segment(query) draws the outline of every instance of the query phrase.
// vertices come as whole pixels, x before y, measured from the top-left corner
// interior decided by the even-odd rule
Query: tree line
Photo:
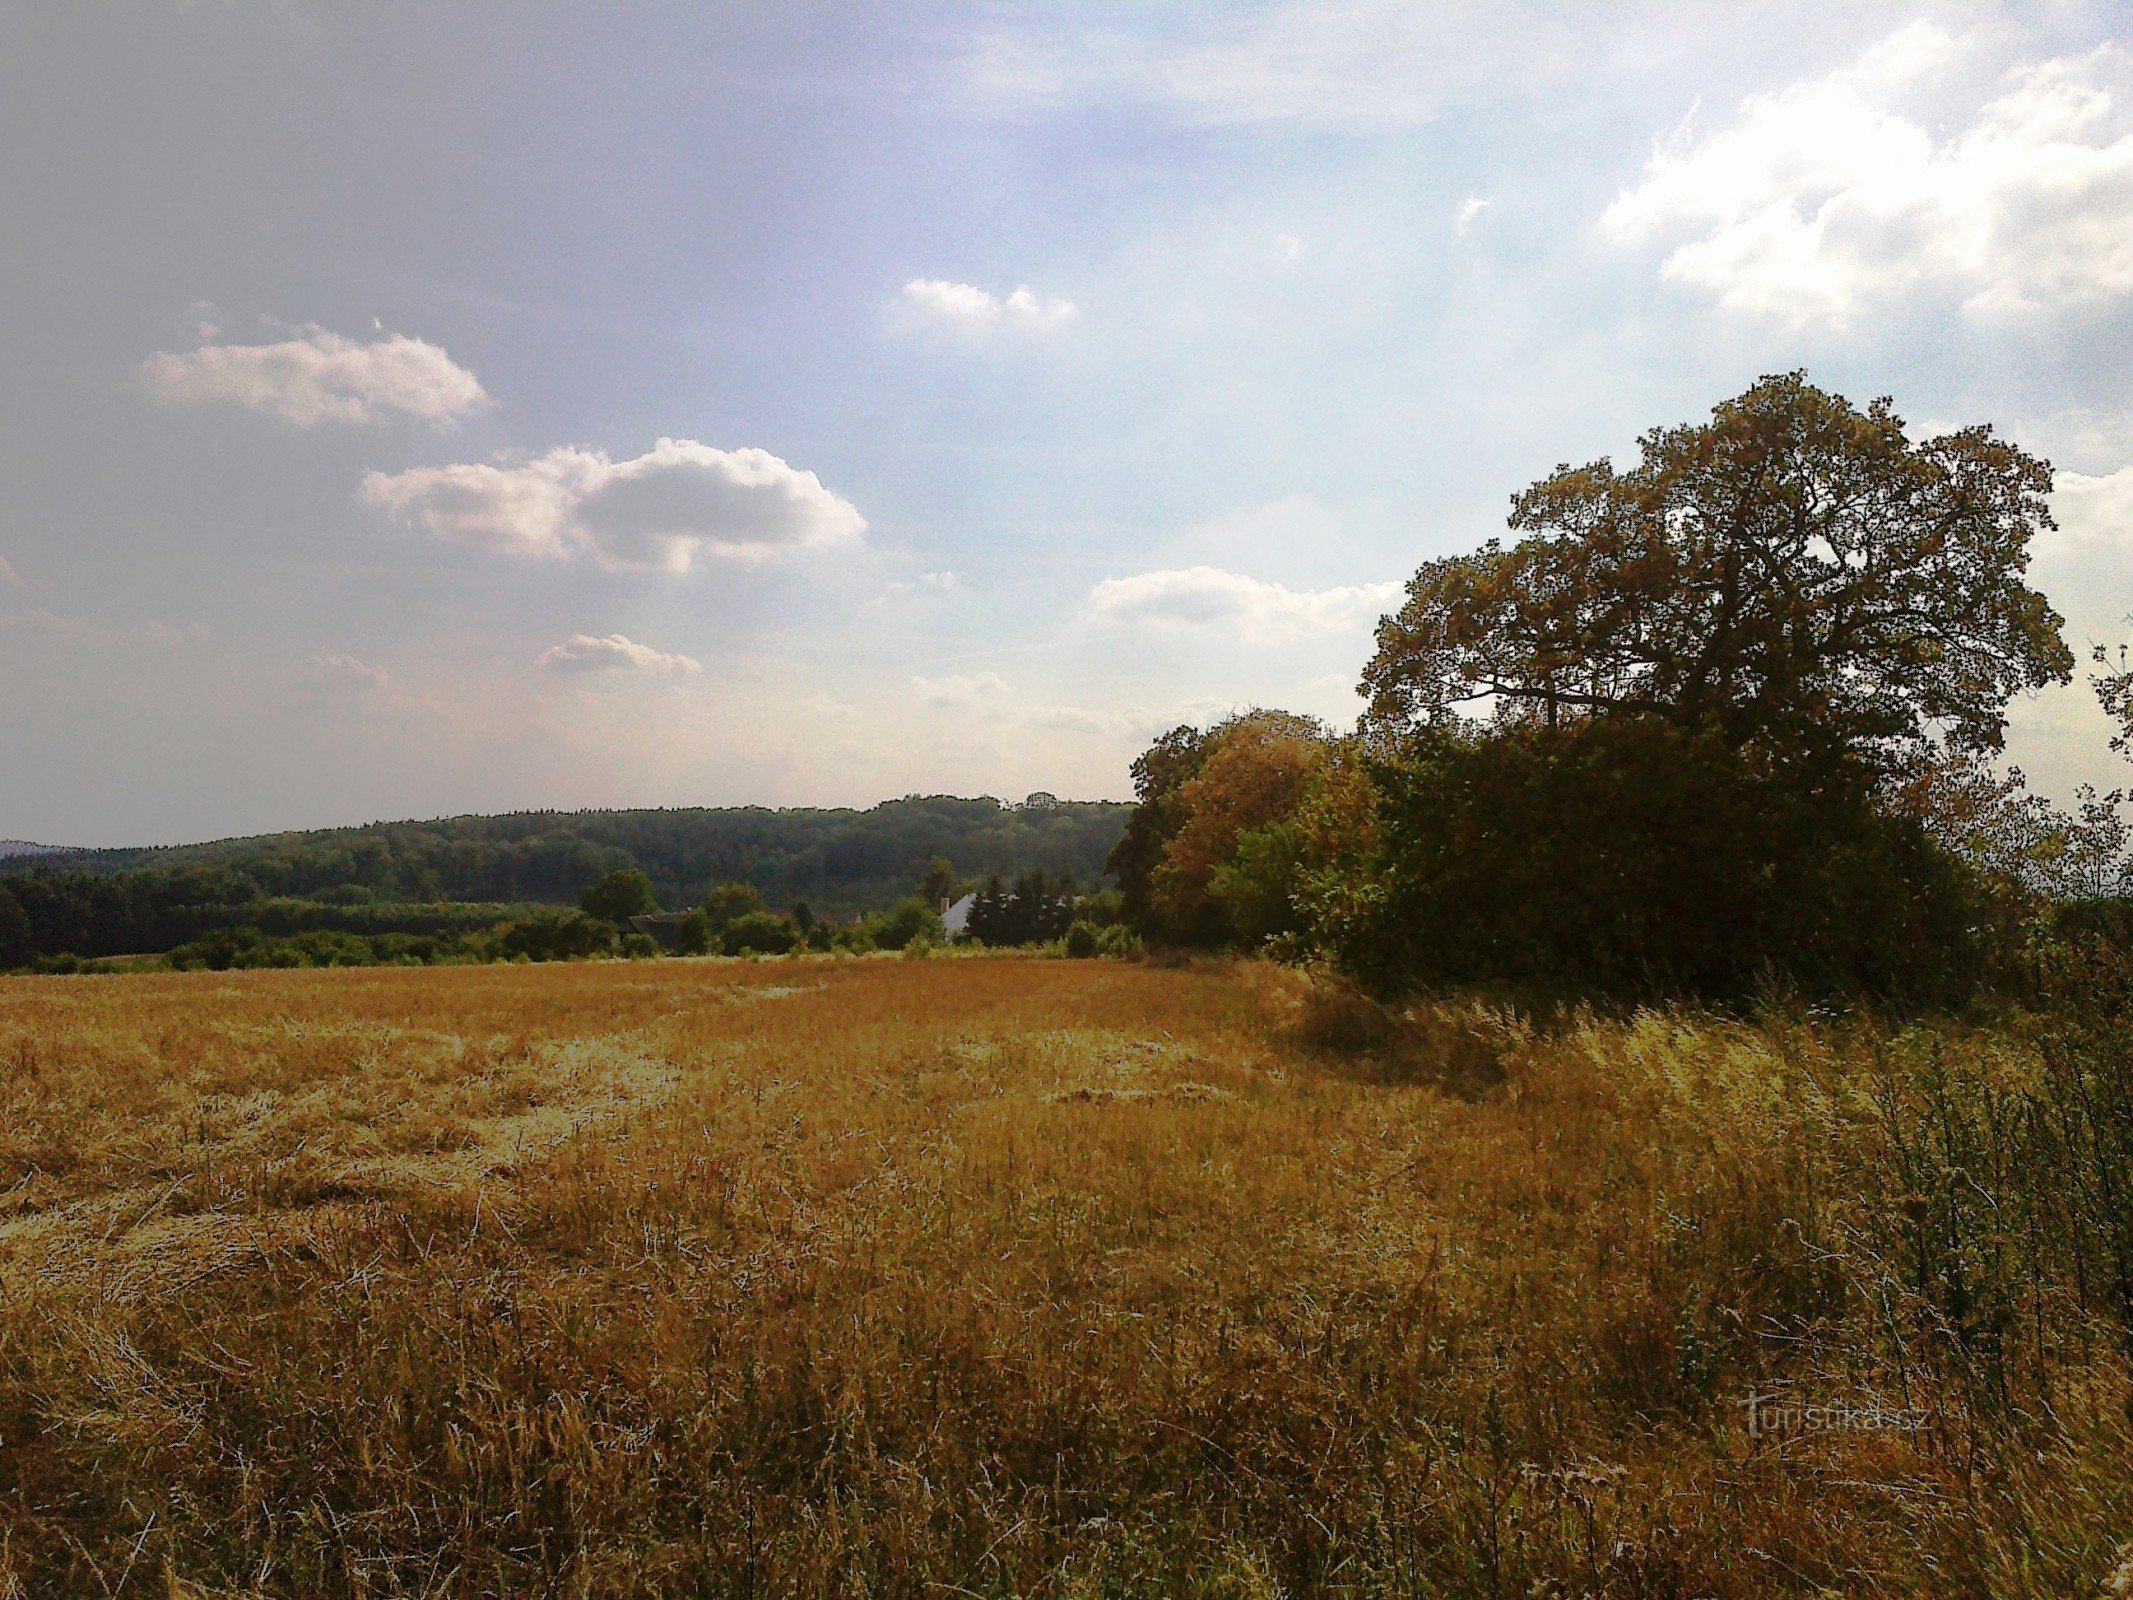
[[[1886,399],[1861,409],[1792,373],[1764,379],[1699,423],[1648,432],[1635,466],[1563,466],[1512,501],[1515,540],[1425,564],[1380,630],[1362,682],[1370,707],[1352,736],[1274,709],[1164,733],[1133,765],[1138,805],[1110,859],[1128,923],[1150,941],[1266,951],[1325,962],[1383,994],[1439,983],[1539,983],[1588,993],[1740,999],[1774,983],[1807,993],[1953,1002],[2019,965],[2077,904],[2124,893],[2127,842],[2116,795],[2085,793],[2078,814],[2062,814],[1996,765],[2011,697],[2071,678],[2075,663],[2046,599],[2025,582],[2031,541],[2051,525],[2049,467],[1981,425],[1914,442]],[[2133,706],[2125,664],[2104,662],[2096,687],[2122,721]]]
[[[903,935],[880,918],[918,891],[934,862],[951,859],[977,882],[991,875],[1094,882],[1130,808],[1124,804],[1031,798],[1022,804],[917,796],[858,811],[697,810],[520,814],[283,835],[156,851],[69,852],[0,862],[0,969],[74,963],[125,954],[176,952],[181,963],[276,965],[491,959],[586,944],[586,929],[565,932],[580,896],[617,871],[641,874],[656,903],[686,907],[734,885],[758,897],[760,907],[811,908],[809,919],[844,928],[844,941],[901,944]],[[754,924],[740,936],[760,944],[781,938]]]
[[[947,856],[965,873],[1010,875],[1036,867],[1093,882],[1130,809],[1121,802],[1064,802],[1035,794],[1015,805],[989,798],[905,797],[862,810],[736,808],[520,813],[392,823],[147,850],[102,850],[0,859],[0,877],[84,873],[101,875],[219,869],[242,875],[260,895],[337,902],[574,903],[589,885],[608,872],[631,867],[646,873],[665,904],[697,902],[719,883],[747,882],[774,905],[804,900],[829,915],[846,917],[884,908],[907,894],[930,860]]]
[[[1383,995],[1443,982],[1536,984],[1584,994],[1738,1000],[1774,985],[1810,994],[1949,1004],[2035,964],[2040,949],[2123,925],[2129,843],[2118,794],[2086,794],[2064,814],[1998,765],[2010,699],[2074,675],[2058,616],[2026,580],[2031,542],[2050,526],[2050,467],[1981,425],[1914,441],[1885,398],[1860,408],[1793,373],[1765,378],[1700,422],[1650,431],[1633,466],[1566,465],[1512,499],[1511,541],[1421,566],[1362,674],[1368,710],[1353,734],[1268,708],[1162,734],[1133,764],[1134,806],[908,798],[861,812],[633,812],[454,819],[95,859],[102,872],[33,867],[0,877],[0,964],[166,949],[179,964],[263,964],[926,948],[946,936],[938,912],[958,893],[974,891],[966,939],[1121,955],[1147,944],[1252,951],[1325,964]],[[2098,655],[2095,688],[2133,745],[2133,666]],[[632,923],[663,904],[682,908],[655,938]]]

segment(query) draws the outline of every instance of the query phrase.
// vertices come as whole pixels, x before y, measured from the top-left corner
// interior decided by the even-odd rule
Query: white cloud
[[[974,334],[999,329],[1030,331],[1054,330],[1076,319],[1080,311],[1070,302],[1058,298],[1042,299],[1026,284],[1003,297],[980,287],[938,279],[913,279],[905,284],[902,294],[907,311],[918,320]]]
[[[400,335],[365,344],[314,326],[300,331],[297,337],[265,345],[204,344],[189,353],[156,353],[139,367],[140,382],[152,397],[170,404],[236,403],[308,427],[324,422],[368,423],[396,415],[442,425],[479,408],[488,399],[478,380],[437,345]],[[212,326],[203,324],[203,337],[212,337]]]
[[[1493,203],[1491,199],[1475,196],[1468,196],[1457,209],[1453,224],[1453,230],[1456,235],[1465,236],[1482,213]]]
[[[347,692],[368,693],[382,691],[389,683],[386,670],[349,655],[314,656],[297,663],[296,671],[303,680],[322,689]]]
[[[2059,471],[2051,502],[2058,527],[2034,543],[2031,580],[2066,617],[2068,641],[2082,654],[2090,642],[2121,640],[2133,624],[2133,503],[2133,465],[2106,475]]]
[[[19,576],[11,565],[4,557],[0,557],[0,586],[16,585],[21,582]]]
[[[2058,530],[2043,541],[2039,550],[2054,551],[2104,546],[2114,550],[2133,550],[2133,464],[2109,474],[2093,475],[2067,471],[2057,472],[2052,503]]]
[[[1097,621],[1120,625],[1146,624],[1225,633],[1252,644],[1287,644],[1313,635],[1354,631],[1370,626],[1403,592],[1398,581],[1304,592],[1205,565],[1103,580],[1090,592],[1090,612]]]
[[[610,567],[686,572],[701,553],[744,562],[852,543],[868,526],[854,506],[825,487],[817,476],[758,448],[726,451],[688,440],[661,439],[650,453],[616,463],[602,453],[561,446],[534,460],[513,464],[468,463],[365,477],[364,499],[404,520],[416,520],[440,538],[502,553],[559,559],[583,550]]]
[[[616,670],[661,675],[698,674],[702,670],[700,662],[685,655],[664,652],[636,642],[619,633],[602,636],[579,634],[541,654],[539,665],[553,671],[580,673]]]
[[[1664,276],[1714,295],[1729,308],[1801,322],[1844,319],[1872,301],[1930,291],[1952,293],[1981,313],[2056,307],[2133,293],[2133,131],[2125,112],[2128,57],[2111,48],[2022,68],[1950,138],[1897,110],[1897,102],[1942,84],[1963,65],[1964,44],[1930,23],[1913,23],[1837,73],[1745,101],[1733,126],[1705,137],[1686,132],[1656,150],[1640,183],[1617,197],[1601,218],[1601,231],[1623,242],[1687,236],[1664,258]]]

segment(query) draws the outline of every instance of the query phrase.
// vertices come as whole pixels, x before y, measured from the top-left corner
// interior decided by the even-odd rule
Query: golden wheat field
[[[124,975],[0,981],[0,1596],[1652,1596],[2105,1594],[2133,1531],[2133,1457],[2122,1344],[2042,1282],[2008,1282],[2010,1312],[1987,1353],[1949,1337],[1931,1276],[1903,1252],[1929,1196],[1908,1176],[1893,1073],[1928,1057],[1986,1086],[2033,1070],[2020,1036],[1783,1018],[1750,1025],[1670,1013],[1537,1024],[1473,1001],[1384,1016],[1269,965],[1158,966],[1003,956]]]

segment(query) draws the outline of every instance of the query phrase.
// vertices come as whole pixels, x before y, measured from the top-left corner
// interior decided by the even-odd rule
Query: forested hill
[[[843,914],[883,907],[908,894],[933,858],[944,857],[967,879],[1037,867],[1093,884],[1132,807],[1118,802],[1060,802],[1036,795],[1027,802],[912,796],[860,810],[736,808],[514,813],[260,836],[169,848],[93,850],[0,858],[0,876],[32,872],[175,873],[187,868],[219,868],[240,873],[263,894],[335,902],[574,902],[588,885],[615,868],[635,866],[650,876],[663,906],[697,903],[716,882],[749,882],[775,907],[803,899],[824,913]]]

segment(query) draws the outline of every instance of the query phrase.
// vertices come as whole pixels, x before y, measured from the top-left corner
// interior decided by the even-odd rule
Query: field
[[[2041,1169],[2055,1058],[2042,1032],[1772,1015],[1752,1024],[1672,1012],[1539,1023],[1471,1001],[1389,1019],[1287,970],[1245,963],[1174,967],[996,957],[124,975],[0,980],[0,1596],[1152,1595],[2080,1596],[2133,1587],[2133,1427],[2110,1240],[2111,1167]]]

